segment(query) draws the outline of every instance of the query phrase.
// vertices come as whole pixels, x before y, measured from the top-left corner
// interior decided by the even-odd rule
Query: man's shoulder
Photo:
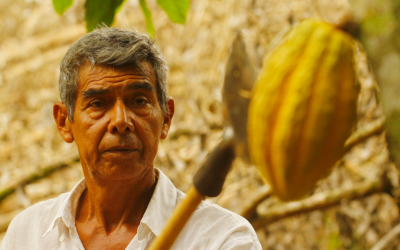
[[[190,219],[185,230],[189,236],[194,234],[201,239],[203,239],[199,246],[193,246],[193,249],[260,249],[260,244],[253,228],[249,222],[243,217],[209,201],[202,201]],[[178,190],[178,201],[184,198],[185,194]],[[206,240],[210,246],[204,248],[204,243]],[[244,246],[246,248],[233,248],[238,245]]]
[[[60,209],[70,193],[70,192],[67,193],[63,193],[58,196],[58,197],[39,202],[27,208],[16,216],[14,219],[15,220],[26,218],[34,220],[38,220],[40,218],[36,217],[42,215],[48,218],[55,216]]]
[[[2,242],[0,249],[29,249],[30,244],[37,245],[42,236],[49,227],[52,222],[63,205],[68,196],[69,193],[64,193],[55,198],[40,202],[37,203],[29,207],[17,215],[11,222],[7,230],[7,232]]]
[[[39,202],[27,208],[16,216],[12,221],[6,233],[10,233],[14,230],[20,231],[21,230],[29,230],[30,233],[35,232],[39,233],[43,233],[54,219],[57,214],[62,207],[67,198],[70,193],[62,193],[58,197],[51,199]],[[34,227],[37,231],[31,231]]]
[[[210,202],[206,201],[202,201],[190,218],[174,245],[173,249],[220,250],[237,250],[241,249],[252,250],[258,250],[262,249],[254,230],[248,221],[239,215]],[[163,214],[162,220],[171,213],[178,203],[182,201],[186,195],[174,186],[172,182],[159,170],[159,182],[156,190],[158,201],[149,205],[150,206],[163,207],[163,210],[157,209],[152,209],[160,215]],[[158,214],[154,214],[147,219],[150,225],[157,225],[154,221],[154,217]],[[157,232],[159,227],[155,226]]]

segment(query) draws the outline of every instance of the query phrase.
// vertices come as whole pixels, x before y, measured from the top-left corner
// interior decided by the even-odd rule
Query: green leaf
[[[86,0],[85,7],[86,11],[85,16],[87,31],[90,32],[100,24],[104,23],[105,25],[109,26],[113,23],[115,14],[118,10],[123,1],[124,0]]]
[[[190,0],[157,0],[157,4],[165,11],[170,19],[171,20],[176,23],[185,24],[187,13],[189,9],[190,5]]]
[[[139,0],[140,5],[143,12],[145,16],[146,26],[147,32],[148,32],[150,36],[154,38],[155,34],[155,30],[154,26],[152,22],[152,14],[150,10],[148,8],[145,0]]]
[[[74,0],[53,0],[53,5],[56,12],[60,15],[61,15],[72,5],[73,1]]]

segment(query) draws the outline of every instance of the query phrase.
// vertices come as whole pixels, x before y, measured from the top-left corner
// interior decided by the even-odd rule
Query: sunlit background
[[[69,191],[83,176],[75,145],[63,142],[56,130],[52,114],[53,102],[59,101],[58,88],[58,68],[61,60],[70,45],[86,32],[84,18],[84,0],[75,0],[73,6],[60,17],[54,10],[51,0],[0,0],[0,195],[11,186],[17,191],[0,202],[0,238],[2,239],[11,219],[25,208],[40,201],[56,197],[61,193]],[[224,125],[221,109],[221,90],[225,65],[235,32],[239,29],[243,32],[247,48],[257,70],[261,68],[263,59],[279,41],[282,31],[308,17],[319,17],[336,24],[347,12],[347,2],[343,0],[192,0],[185,26],[172,23],[154,0],[149,0],[148,7],[153,11],[153,20],[156,31],[156,42],[163,52],[170,68],[168,79],[168,93],[175,98],[176,111],[169,137],[161,143],[155,163],[172,181],[180,189],[186,192],[192,181],[192,174],[201,164],[207,154],[219,141]],[[356,200],[342,200],[340,204],[323,210],[319,209],[273,222],[256,230],[264,249],[369,249],[399,221],[399,212],[395,200],[386,194],[380,193]],[[390,165],[384,135],[377,135],[355,146],[343,159],[327,179],[321,182],[315,192],[319,193],[349,187],[377,177],[384,166],[394,171]],[[239,214],[256,196],[264,184],[255,168],[237,160],[220,196],[209,200]],[[366,61],[366,55],[359,45],[356,56],[357,70],[361,87],[358,129],[383,116],[377,98],[377,87]],[[116,16],[114,26],[146,32],[144,17],[137,0],[126,0]],[[287,205],[272,197],[260,205],[259,212],[284,209]],[[59,165],[59,171],[26,185],[25,180],[35,173],[43,174],[44,170]],[[396,249],[397,240],[388,249]]]

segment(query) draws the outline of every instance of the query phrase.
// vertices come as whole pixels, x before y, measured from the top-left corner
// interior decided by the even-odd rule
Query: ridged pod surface
[[[344,143],[350,135],[356,120],[356,105],[359,91],[353,65],[353,39],[346,33],[331,25],[318,20],[306,20],[299,24],[288,36],[287,40],[274,51],[267,60],[257,81],[249,107],[248,124],[248,136],[249,150],[252,162],[257,166],[278,197],[283,200],[298,200],[311,192],[318,181],[329,173],[332,167],[344,154]]]

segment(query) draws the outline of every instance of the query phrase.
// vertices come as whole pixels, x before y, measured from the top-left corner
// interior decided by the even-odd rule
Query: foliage
[[[72,5],[73,1],[74,0],[53,0],[53,5],[57,13],[61,15]]]
[[[139,0],[140,5],[145,16],[146,24],[146,28],[150,36],[154,37],[155,33],[155,29],[153,24],[152,21],[152,14],[150,10],[148,8],[145,0]]]
[[[342,244],[339,237],[340,237],[340,235],[339,231],[333,231],[330,236],[328,240],[328,249],[331,250],[340,249],[342,248]]]
[[[190,0],[157,0],[158,5],[166,12],[168,16],[172,21],[176,23],[185,24],[186,16],[188,10],[190,5]]]
[[[92,31],[97,25],[103,23],[109,26],[113,23],[116,11],[120,6],[124,0],[102,0],[100,5],[98,0],[86,0],[85,7],[86,11],[85,16],[86,26],[88,31]]]
[[[89,32],[93,30],[97,26],[103,23],[108,26],[111,26],[114,20],[114,17],[120,8],[124,0],[86,0],[85,5],[85,18],[87,30]],[[190,0],[157,0],[157,4],[166,12],[170,20],[174,22],[174,23],[185,24],[186,18],[190,5]],[[144,14],[146,22],[146,28],[150,36],[154,37],[155,33],[155,29],[152,20],[152,11],[147,7],[146,0],[139,0],[140,6]],[[73,0],[53,0],[53,5],[57,13],[61,15],[73,4]]]

